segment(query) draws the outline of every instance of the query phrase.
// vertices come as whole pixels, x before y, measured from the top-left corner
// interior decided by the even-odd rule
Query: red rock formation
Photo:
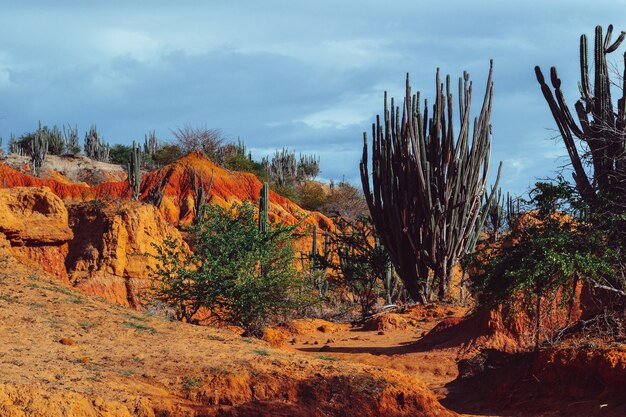
[[[146,200],[151,192],[157,189],[163,189],[165,194],[160,210],[166,220],[173,224],[188,223],[192,218],[195,210],[191,185],[191,172],[195,172],[198,178],[201,174],[206,189],[211,178],[214,174],[211,192],[212,203],[228,207],[234,202],[250,201],[257,202],[262,184],[253,174],[249,173],[232,171],[219,167],[202,154],[197,152],[193,152],[179,160],[158,170],[145,174],[142,179],[140,200]],[[106,182],[93,187],[82,184],[68,184],[66,180],[41,179],[17,171],[4,164],[0,164],[0,183],[5,188],[22,186],[37,187],[47,186],[57,195],[65,200],[76,201],[130,199],[130,191],[126,181],[116,181]],[[304,224],[317,225],[323,230],[333,229],[333,222],[321,213],[306,211],[288,199],[270,191],[270,221],[281,221],[287,224],[295,224],[301,220]]]

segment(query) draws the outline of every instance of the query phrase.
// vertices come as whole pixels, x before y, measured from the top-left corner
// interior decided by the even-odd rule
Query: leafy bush
[[[169,164],[179,159],[183,156],[183,151],[178,145],[174,144],[161,144],[157,149],[152,158],[152,159],[157,166],[164,166]]]
[[[120,144],[116,144],[110,148],[109,153],[109,162],[115,164],[123,165],[125,168],[129,160],[129,155],[131,150],[130,146]]]
[[[292,244],[294,227],[279,225],[271,228],[266,232],[261,232],[256,221],[254,207],[247,201],[240,205],[235,203],[228,210],[217,206],[204,206],[202,215],[189,229],[190,243],[194,253],[184,254],[179,243],[171,239],[166,240],[162,247],[157,248],[159,265],[151,271],[155,299],[171,307],[178,319],[192,322],[195,314],[202,308],[208,309],[214,317],[225,323],[241,326],[247,335],[262,336],[265,327],[279,318],[299,307],[305,300],[302,277],[296,272]]]
[[[337,264],[326,258],[320,259],[325,265],[335,270],[343,284],[347,286],[359,305],[362,318],[366,317],[372,310],[381,292],[397,293],[398,288],[386,280],[391,267],[389,258],[385,250],[376,240],[373,226],[369,218],[362,217],[357,222],[350,222],[339,218],[337,225],[337,230],[332,236],[332,244],[336,249],[338,260]],[[390,293],[388,298],[393,298]]]
[[[531,191],[530,210],[525,216],[520,216],[519,224],[515,226],[506,240],[496,251],[495,256],[477,252],[477,259],[487,259],[486,265],[479,260],[475,269],[480,271],[472,276],[474,291],[480,304],[490,306],[518,303],[535,318],[535,345],[540,344],[542,301],[546,301],[551,305],[556,302],[557,307],[571,307],[574,300],[576,286],[581,281],[593,282],[613,272],[611,265],[615,254],[605,246],[604,235],[586,223],[576,218],[577,202],[572,199],[573,194],[569,185],[561,180],[557,183],[537,183],[536,188]]]
[[[314,182],[305,182],[296,188],[300,207],[307,210],[318,211],[326,202],[327,196],[323,187],[320,183]]]

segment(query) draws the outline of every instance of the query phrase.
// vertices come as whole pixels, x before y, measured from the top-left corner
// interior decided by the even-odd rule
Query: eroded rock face
[[[74,236],[68,224],[68,212],[62,200],[54,194],[46,187],[18,187],[9,189],[0,189],[0,232],[10,244],[13,256],[25,264],[41,268],[67,282],[68,278],[65,267],[65,257],[68,251],[68,243]]]
[[[69,244],[69,252],[66,263],[71,283],[76,287],[87,293],[101,296],[109,301],[126,306],[139,307],[138,297],[140,292],[149,286],[148,277],[148,266],[155,266],[157,261],[148,254],[155,254],[154,244],[159,245],[169,236],[180,239],[178,230],[166,222],[154,206],[136,202],[107,202],[94,201],[69,205],[70,224],[76,238]]]

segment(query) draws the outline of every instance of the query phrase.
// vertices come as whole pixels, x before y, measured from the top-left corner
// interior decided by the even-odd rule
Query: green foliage
[[[183,152],[179,146],[175,144],[166,144],[159,146],[152,158],[155,163],[159,166],[164,166],[169,164],[179,159],[183,156]]]
[[[342,279],[359,304],[362,317],[365,318],[371,311],[377,300],[379,293],[383,288],[383,283],[390,265],[390,261],[386,251],[376,240],[373,226],[369,218],[361,217],[357,222],[350,222],[340,219],[337,224],[337,232],[332,235],[333,244],[336,248],[339,260],[338,264],[334,264],[323,258],[319,261],[326,262],[326,266],[333,268]]]
[[[119,144],[115,144],[110,148],[109,155],[109,161],[114,164],[118,164],[126,168],[129,161],[129,155],[131,150],[130,146]]]
[[[196,220],[189,230],[192,254],[184,254],[179,243],[168,238],[158,250],[159,266],[150,273],[154,281],[154,297],[174,309],[177,318],[191,323],[199,308],[205,308],[224,323],[241,326],[247,335],[261,336],[266,326],[301,305],[306,299],[302,278],[296,271],[292,244],[294,227],[278,225],[265,232],[260,231],[256,221],[254,207],[248,201],[240,205],[235,203],[229,210],[216,206],[204,207],[204,215]]]
[[[305,182],[297,187],[298,199],[301,207],[307,210],[317,211],[325,204],[327,199],[325,190],[321,184],[316,182]]]
[[[576,284],[580,281],[594,281],[605,275],[611,275],[615,253],[605,247],[605,236],[596,229],[573,216],[577,211],[578,202],[572,199],[573,194],[569,184],[560,179],[558,183],[537,183],[535,188],[530,192],[530,212],[511,233],[506,243],[502,244],[495,255],[484,266],[477,260],[480,273],[472,277],[473,288],[480,305],[493,306],[518,303],[536,318],[535,344],[539,344],[541,300],[555,300],[560,296],[560,307],[566,307],[574,300]],[[488,257],[479,251],[476,259]]]

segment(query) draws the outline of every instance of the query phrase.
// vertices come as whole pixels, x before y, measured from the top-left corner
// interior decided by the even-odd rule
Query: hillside
[[[0,415],[9,417],[26,416],[215,416],[323,416],[327,415],[392,416],[451,416],[456,415],[444,409],[421,381],[395,371],[343,361],[331,361],[321,355],[313,357],[272,348],[265,342],[243,338],[226,330],[188,325],[132,311],[74,291],[47,274],[35,271],[20,264],[7,253],[5,245],[0,251],[2,262],[0,268]]]
[[[195,210],[192,194],[192,175],[196,176],[198,183],[202,180],[203,187],[207,189],[213,177],[211,191],[212,203],[225,206],[245,200],[257,202],[262,184],[252,173],[232,171],[218,166],[201,153],[194,152],[160,169],[142,174],[140,201],[149,200],[151,195],[159,191],[165,194],[159,209],[167,221],[173,224],[188,223],[191,219]],[[23,161],[14,157],[0,165],[0,183],[5,188],[24,186],[36,187],[47,186],[58,196],[65,201],[77,202],[95,200],[130,199],[131,195],[127,182],[125,172],[117,165],[94,162],[92,166],[80,168],[86,164],[81,157],[56,157],[51,160],[51,165],[44,165],[44,176],[38,178],[12,168],[8,163],[17,168]],[[281,221],[288,224],[293,224],[301,220],[306,224],[315,224],[325,231],[332,227],[332,222],[322,214],[305,210],[288,199],[270,191],[270,221]],[[94,179],[102,179],[106,181],[96,183]],[[68,178],[73,178],[82,182],[73,182]],[[95,184],[91,187],[85,180]],[[89,172],[92,177],[87,178]]]

